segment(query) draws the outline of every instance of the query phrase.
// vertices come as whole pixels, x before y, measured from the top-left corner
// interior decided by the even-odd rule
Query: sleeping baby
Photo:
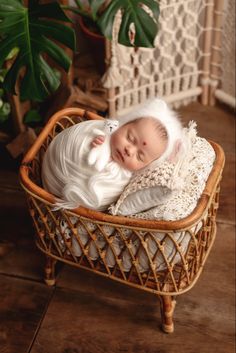
[[[120,195],[134,173],[147,168],[155,168],[168,160],[174,162],[178,157],[181,149],[182,139],[182,127],[174,112],[161,99],[154,99],[147,102],[136,110],[115,120],[110,119],[86,121],[75,125],[63,131],[54,138],[45,154],[42,167],[42,178],[44,187],[57,197],[54,209],[73,209],[79,206],[83,206],[100,211],[106,210]]]

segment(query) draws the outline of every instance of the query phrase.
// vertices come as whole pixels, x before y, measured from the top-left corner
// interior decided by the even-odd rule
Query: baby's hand
[[[110,133],[105,133],[101,130],[96,128],[91,132],[93,132],[93,136],[94,136],[91,142],[91,151],[89,151],[88,158],[88,163],[90,166],[94,166],[97,171],[99,171],[103,170],[110,159],[111,150],[110,149]]]
[[[105,136],[101,135],[97,136],[96,136],[91,143],[91,147],[97,147],[99,145],[103,144],[105,140]]]

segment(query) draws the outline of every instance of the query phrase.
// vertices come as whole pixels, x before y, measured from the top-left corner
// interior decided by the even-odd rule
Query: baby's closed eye
[[[131,132],[128,132],[127,134],[127,138],[129,142],[134,143],[135,143],[135,139]]]
[[[137,155],[137,159],[142,162],[144,162],[145,158],[144,159],[144,154],[142,152],[138,151]]]

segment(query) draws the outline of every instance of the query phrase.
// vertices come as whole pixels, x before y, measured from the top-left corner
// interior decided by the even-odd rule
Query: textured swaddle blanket
[[[54,138],[45,154],[42,167],[42,176],[43,186],[50,192],[59,198],[55,205],[55,209],[65,208],[69,209],[73,209],[79,206],[83,206],[101,211],[106,209],[111,203],[115,201],[129,181],[132,173],[123,169],[115,162],[110,159],[110,133],[114,131],[118,125],[115,121],[95,121],[86,121],[75,125],[63,131]],[[91,149],[91,143],[96,135],[105,135],[105,142],[101,145]]]

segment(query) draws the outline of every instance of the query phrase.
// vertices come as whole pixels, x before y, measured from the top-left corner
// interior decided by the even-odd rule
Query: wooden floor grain
[[[1,288],[0,293],[0,349],[1,353],[23,353],[27,352],[36,334],[41,321],[44,316],[44,313],[50,300],[53,288],[49,288],[40,283],[38,283],[8,276],[0,275]]]
[[[188,292],[178,297],[174,316],[175,332],[171,335],[164,334],[160,329],[161,320],[158,299],[153,295],[112,282],[105,278],[66,266],[58,267],[57,287],[49,288],[42,282],[43,257],[36,248],[33,241],[33,230],[27,211],[24,195],[18,183],[18,178],[15,169],[1,166],[0,177],[0,227],[1,231],[0,248],[0,352],[7,353],[142,353],[234,353],[235,317],[234,312],[235,274],[235,259],[234,255],[235,241],[235,118],[231,112],[223,107],[204,107],[196,102],[180,110],[183,122],[194,120],[198,122],[199,135],[215,140],[223,146],[226,154],[226,164],[222,183],[221,204],[218,216],[218,228],[216,240],[202,274],[196,285]]]

